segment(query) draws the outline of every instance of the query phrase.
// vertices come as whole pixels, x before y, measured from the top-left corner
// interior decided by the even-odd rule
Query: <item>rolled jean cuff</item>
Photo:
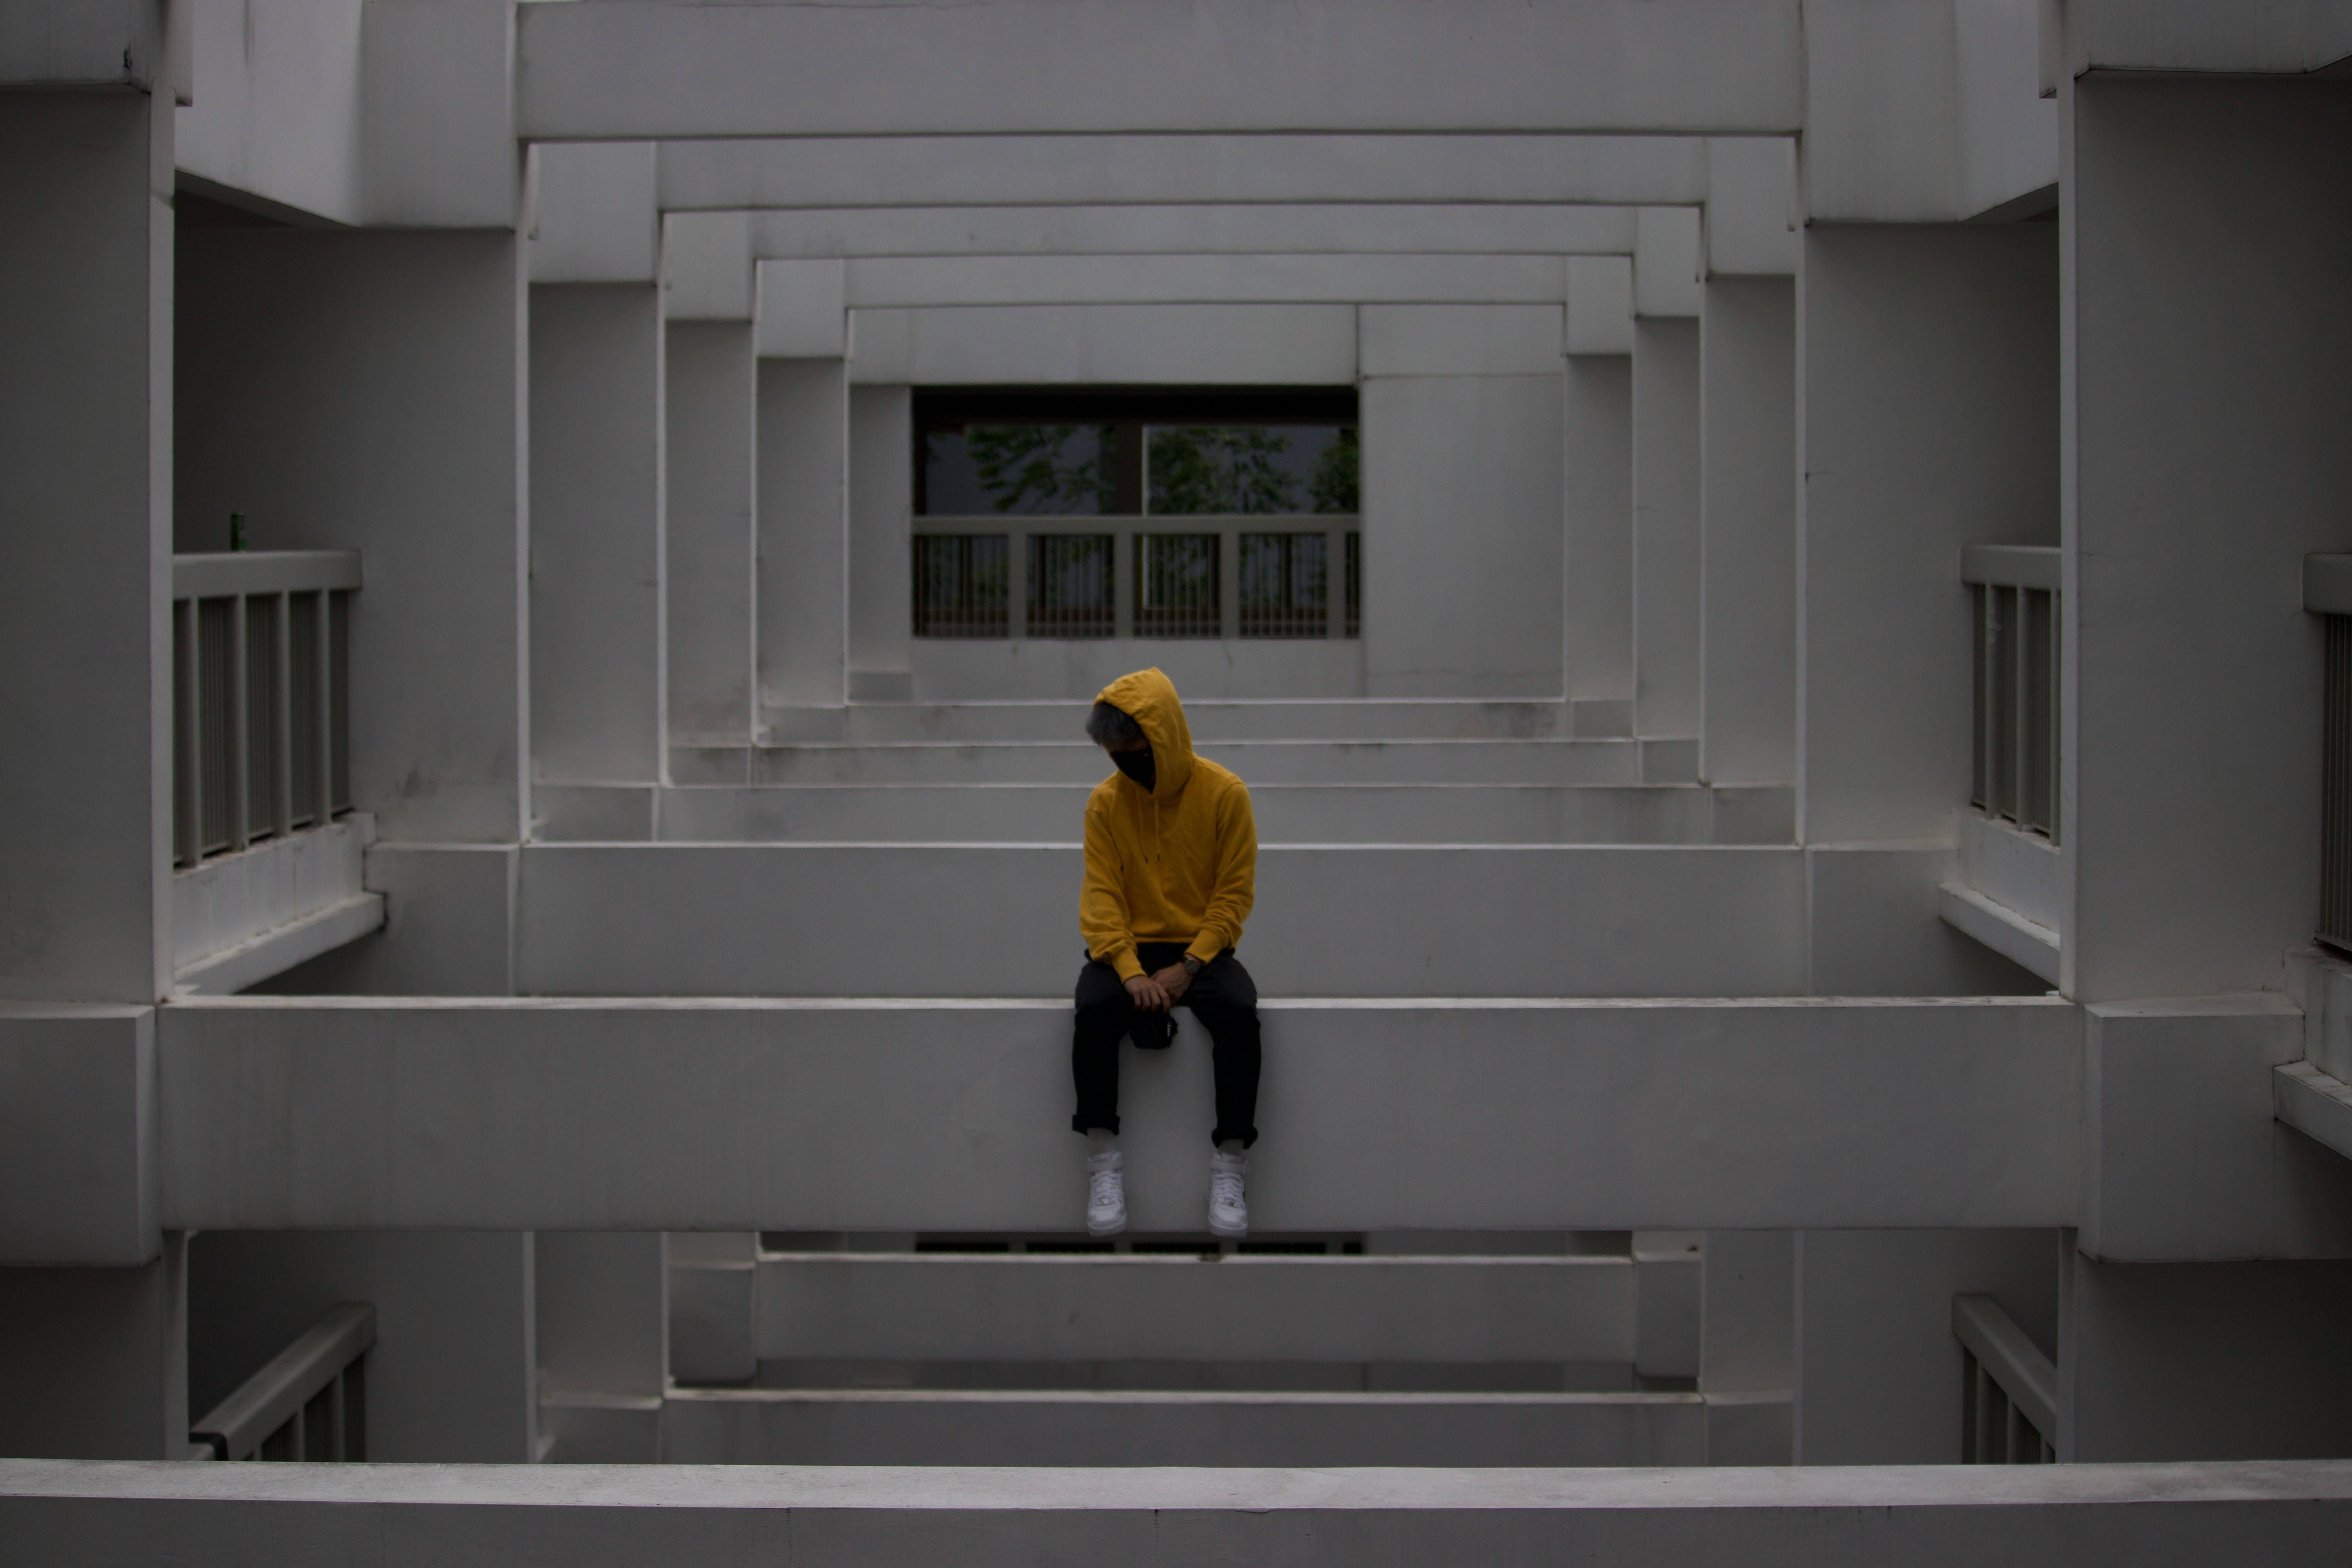
[[[1253,1146],[1258,1136],[1257,1130],[1254,1126],[1243,1132],[1235,1133],[1220,1127],[1212,1133],[1213,1147],[1220,1146],[1227,1141],[1239,1140],[1244,1151]]]
[[[1082,1134],[1096,1131],[1103,1131],[1116,1137],[1119,1132],[1119,1120],[1115,1114],[1108,1118],[1107,1124],[1099,1120],[1090,1121],[1083,1112],[1074,1115],[1072,1122],[1073,1130]]]

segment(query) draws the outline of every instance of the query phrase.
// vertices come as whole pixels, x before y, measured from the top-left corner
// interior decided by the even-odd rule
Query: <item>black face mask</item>
[[[1156,779],[1156,765],[1153,753],[1148,746],[1140,750],[1110,752],[1110,758],[1118,770],[1149,793],[1154,789]]]

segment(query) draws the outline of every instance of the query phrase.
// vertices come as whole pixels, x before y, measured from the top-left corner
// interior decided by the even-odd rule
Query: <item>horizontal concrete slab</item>
[[[1635,244],[1634,209],[1625,206],[1425,203],[1232,203],[1021,206],[992,205],[771,209],[750,214],[749,237],[753,254],[761,258],[852,257],[1156,255],[1454,254],[1508,256],[1631,255]]]
[[[1237,740],[1198,742],[1201,752],[1232,768],[1249,783],[1330,783],[1633,784],[1642,782],[1641,742],[1628,740],[1429,739],[1360,741]],[[752,784],[1095,783],[1108,775],[1100,749],[1081,739],[1074,741],[963,742],[921,742],[863,744],[812,743],[758,748],[750,759]]]
[[[1565,738],[1570,734],[1570,704],[1558,700],[1347,699],[1188,700],[1182,704],[1196,743],[1244,741],[1349,741]],[[1078,742],[1092,703],[1086,700],[974,700],[962,702],[865,703],[840,707],[767,707],[762,719],[778,742],[885,743],[901,742]]]
[[[1080,1142],[1068,1129],[1067,1005],[1051,1002],[579,1001],[234,997],[181,1002],[158,1011],[158,1061],[163,1228],[404,1228],[1076,1232],[1085,1198]],[[2055,1226],[2075,1221],[2080,1014],[2060,999],[1966,1001],[1272,1003],[1250,1192],[1253,1222],[1265,1234],[1382,1230]],[[1208,1056],[1191,1024],[1171,1051],[1121,1056],[1129,1210],[1139,1232],[1198,1233],[1205,1226]]]
[[[532,793],[539,838],[550,842],[676,842],[1038,843],[1075,837],[1091,784],[663,786],[643,785],[541,785]],[[1261,843],[1706,844],[1790,841],[1793,793],[1784,788],[1717,791],[1696,785],[1261,784],[1251,792]]]
[[[688,1464],[1244,1466],[1282,1463],[1319,1467],[1444,1465],[1612,1466],[1698,1465],[1705,1461],[1705,1409],[1697,1394],[1198,1394],[885,1391],[802,1392],[761,1390],[677,1390],[663,1403],[661,1445],[666,1461]]]
[[[760,1359],[982,1361],[1631,1362],[1634,1355],[1634,1266],[1626,1257],[1473,1258],[1086,1256],[800,1253],[760,1258],[754,1341]]]
[[[1440,254],[1360,254],[1221,255],[1185,253],[1162,255],[1067,256],[866,257],[850,259],[845,270],[845,300],[852,309],[1013,304],[1213,302],[1360,302],[1564,303],[1565,261],[1559,257]]]
[[[532,845],[521,850],[516,990],[530,995],[1069,995],[1085,954],[1076,921],[1083,851],[1064,844]],[[1804,866],[1793,847],[1342,846],[1263,847],[1258,857],[1255,905],[1240,950],[1264,994],[1341,996],[1788,995],[1805,989]]]
[[[2203,1568],[2214,1563],[2334,1563],[2352,1526],[2352,1460],[2210,1464],[1607,1469],[1549,1468],[1281,1469],[607,1466],[324,1466],[0,1460],[0,1531],[27,1561],[73,1562],[80,1568],[141,1568],[171,1552],[192,1561],[367,1562],[395,1567],[608,1568],[686,1561],[718,1568],[854,1568],[884,1560],[905,1568],[1007,1568],[1045,1560],[1112,1562],[1153,1568],[1220,1561],[1306,1568],[1420,1562],[1621,1562],[1735,1568],[1758,1563],[1998,1563],[2032,1568],[2129,1562],[2138,1568]]]

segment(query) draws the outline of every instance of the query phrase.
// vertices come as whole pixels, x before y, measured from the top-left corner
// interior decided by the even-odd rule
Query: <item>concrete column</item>
[[[1970,598],[1959,578],[1959,549],[1968,542],[2055,543],[2058,484],[2056,237],[2046,224],[2005,226],[1814,226],[1807,229],[1799,300],[1801,489],[1801,833],[1807,843],[1943,838],[1969,790],[1972,697]]]
[[[366,1301],[376,1307],[378,1338],[366,1364],[367,1453],[370,1460],[444,1463],[527,1463],[537,1448],[532,1238],[529,1232],[212,1232],[194,1238],[188,1261],[188,1404],[199,1417],[340,1301]]]
[[[184,1236],[167,1233],[159,1259],[138,1268],[0,1268],[0,1454],[34,1458],[184,1459],[189,1426]]]
[[[528,818],[529,713],[524,310],[520,240],[508,230],[309,230],[226,226],[183,234],[178,269],[176,538],[183,550],[225,549],[228,513],[246,513],[253,548],[357,548],[365,582],[354,598],[351,631],[352,771],[355,805],[374,814],[382,837],[414,843],[514,843]]]
[[[1633,375],[1631,356],[1623,354],[1572,354],[1567,357],[1564,388],[1565,642],[1566,694],[1571,700],[1629,701],[1633,692]]]
[[[2058,1371],[2060,1379],[2058,1458],[2063,1462],[2107,1462],[2338,1457],[2352,1449],[2352,1368],[2341,1352],[2342,1326],[2352,1310],[2352,1261],[2107,1265],[2074,1254],[2068,1258]]]
[[[2074,883],[2062,925],[2063,988],[2084,1001],[2281,988],[2283,953],[2305,942],[2317,921],[2320,845],[2322,624],[2299,607],[2302,556],[2352,548],[2352,299],[2344,287],[2343,258],[2352,249],[2352,100],[2301,82],[2095,80],[2072,85],[2063,221],[2067,234],[2064,696],[2062,829]]]
[[[1553,697],[1561,690],[1562,380],[1553,375],[1390,375],[1367,380],[1361,390],[1363,531],[1362,632],[1366,695],[1405,697]]]
[[[1787,784],[1794,781],[1796,747],[1795,330],[1793,282],[1777,277],[1723,277],[1706,283],[1701,333],[1701,387],[1703,566],[1701,777],[1710,784]]]
[[[667,326],[667,584],[669,741],[674,745],[745,745],[751,734],[755,541],[753,531],[755,388],[753,328],[749,321],[682,321]]]
[[[1706,1234],[1701,1255],[1702,1283],[1699,1387],[1707,1398],[1708,1464],[1785,1464],[1790,1462],[1790,1415],[1794,1384],[1794,1242],[1790,1231],[1711,1231]]]
[[[658,289],[649,283],[535,284],[530,290],[530,470],[535,525],[530,535],[531,736],[536,777],[553,781],[653,783],[661,776],[663,456],[663,337]]]
[[[1633,516],[1634,729],[1643,737],[1696,736],[1701,718],[1700,325],[1695,319],[1657,317],[1636,320],[1633,360]]]
[[[845,360],[763,358],[758,361],[757,553],[756,584],[757,703],[763,709],[775,706],[838,706],[846,697],[848,560],[847,542],[848,397]]]
[[[1960,1459],[1962,1352],[1951,1329],[1951,1298],[1961,1293],[1990,1293],[2046,1354],[2057,1350],[2061,1242],[2056,1232],[2022,1230],[1809,1231],[1798,1233],[1794,1256],[1796,1333],[1793,1460],[1807,1465],[1951,1463]]]
[[[10,756],[0,780],[0,997],[152,1003],[168,983],[171,742],[169,605],[172,416],[173,104],[128,91],[0,94],[0,662],[13,674],[0,689],[0,727]]]
[[[859,700],[910,700],[912,696],[910,517],[912,502],[911,389],[901,385],[858,385],[850,392],[850,697]]]
[[[534,1291],[541,1428],[551,1440],[548,1458],[558,1462],[656,1462],[661,1405],[667,1373],[667,1306],[663,1236],[659,1233],[540,1233],[535,1239]]]

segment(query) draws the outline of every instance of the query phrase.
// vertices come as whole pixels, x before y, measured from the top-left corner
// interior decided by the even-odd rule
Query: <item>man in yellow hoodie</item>
[[[1233,952],[1253,903],[1256,839],[1249,792],[1235,773],[1195,753],[1178,693],[1165,674],[1152,668],[1119,678],[1098,694],[1087,731],[1119,770],[1095,788],[1086,806],[1080,924],[1089,958],[1077,982],[1073,1061],[1078,1104],[1072,1126],[1089,1139],[1087,1229],[1097,1237],[1118,1234],[1127,1225],[1117,1106],[1119,1041],[1127,1036],[1147,1049],[1167,1046],[1174,1035],[1173,1006],[1189,1006],[1212,1036],[1217,1121],[1212,1135],[1209,1228],[1221,1237],[1246,1235],[1245,1152],[1258,1135],[1253,1122],[1262,1059],[1255,986]]]

